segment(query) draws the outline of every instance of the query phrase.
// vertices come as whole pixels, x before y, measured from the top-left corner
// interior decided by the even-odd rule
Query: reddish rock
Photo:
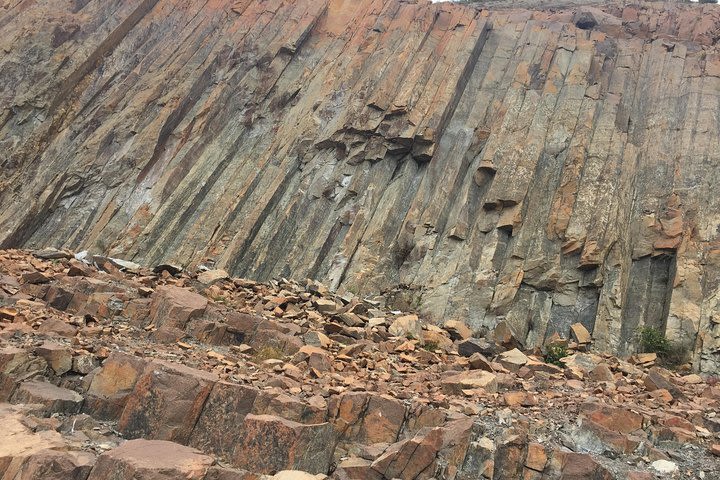
[[[402,402],[387,396],[363,392],[350,392],[331,399],[330,408],[330,418],[340,441],[365,444],[384,443],[394,443],[397,439],[405,419],[406,409]]]
[[[602,443],[604,450],[622,454],[629,454],[635,451],[640,444],[640,439],[628,434],[621,433],[606,427],[589,419],[583,419],[581,427],[584,430],[591,433],[598,441]]]
[[[300,470],[314,474],[328,472],[333,456],[335,441],[332,426],[328,423],[312,425],[304,425],[274,416],[249,414],[245,417],[233,456],[233,463],[237,466],[254,472],[270,474],[283,470]]]
[[[662,374],[661,370],[656,367],[649,370],[647,375],[644,380],[645,388],[650,392],[661,389],[667,390],[675,400],[686,398],[679,388],[672,383]]]
[[[52,369],[56,375],[61,375],[71,370],[72,369],[73,351],[64,345],[50,342],[45,342],[43,345],[35,349],[35,354],[44,359]]]
[[[271,349],[285,355],[292,355],[299,351],[303,346],[302,338],[286,334],[274,329],[260,328],[254,334],[249,344],[256,352],[260,352],[264,350]]]
[[[216,375],[184,366],[161,361],[154,361],[147,366],[128,398],[124,409],[118,421],[118,430],[128,438],[136,438],[140,437],[173,441],[184,444],[188,442],[194,426],[198,419],[205,402],[217,380]]]
[[[174,443],[165,441],[137,439],[129,441],[99,456],[88,480],[204,480],[208,470],[214,462],[213,458],[203,454],[197,450]]]
[[[472,336],[472,330],[463,322],[456,320],[449,320],[444,323],[444,327],[450,335],[452,340],[464,340]]]
[[[71,338],[76,336],[78,329],[74,326],[67,323],[55,317],[44,320],[38,329],[39,332],[55,335],[62,337]]]
[[[228,458],[232,455],[238,435],[238,429],[243,423],[245,416],[252,412],[255,401],[259,391],[252,387],[224,382],[217,382],[214,386],[206,401],[198,420],[192,432],[189,445],[205,452]]]
[[[216,466],[211,466],[208,470],[207,474],[204,480],[260,480],[260,475],[243,470]]]
[[[85,480],[90,473],[95,461],[95,456],[88,452],[64,451],[56,451],[47,449],[36,453],[26,458],[20,467],[14,472],[16,466],[10,465],[2,478],[8,478],[14,480]],[[0,471],[2,471],[2,462],[0,458]]]
[[[139,377],[146,370],[147,362],[137,357],[114,351],[104,362],[101,369],[92,374],[82,411],[90,414],[99,419],[110,420],[118,420],[125,406],[128,397],[133,390]]]
[[[471,369],[476,369],[483,370],[489,372],[494,373],[492,366],[488,360],[481,354],[477,352],[473,354],[468,358],[468,363]]]
[[[22,407],[0,403],[0,425],[2,429],[0,436],[0,477],[4,480],[85,480],[94,462],[94,455],[87,452],[72,451],[70,447],[59,433],[52,429],[33,432],[28,427],[26,413]]]
[[[327,404],[321,396],[322,401],[311,403],[301,400],[296,397],[285,394],[279,394],[275,392],[260,391],[254,403],[252,413],[257,414],[264,414],[275,415],[304,424],[316,424],[325,422],[327,420],[328,410]]]
[[[444,391],[449,394],[462,395],[462,390],[469,389],[467,390],[480,388],[489,393],[495,393],[498,387],[497,378],[495,374],[481,370],[472,370],[450,376],[445,378],[441,381],[441,385]]]
[[[9,400],[19,382],[36,374],[44,372],[47,368],[47,364],[44,359],[33,357],[25,350],[13,347],[0,348],[0,402]]]
[[[29,284],[33,285],[49,283],[51,279],[47,276],[40,272],[31,272],[23,273],[20,278],[20,284]]]
[[[563,451],[555,451],[553,457],[551,464],[551,471],[557,472],[562,480],[615,480],[614,475],[599,463],[591,456],[587,454]]]
[[[543,472],[548,460],[548,456],[544,446],[537,443],[528,443],[527,455],[525,461],[525,467],[538,472]]]
[[[157,327],[156,338],[171,342],[176,341],[184,336],[186,328],[190,320],[201,317],[208,306],[208,300],[203,296],[184,288],[173,286],[161,286],[156,289],[152,296],[152,301],[150,308],[149,322]]]
[[[333,478],[340,480],[382,480],[383,476],[378,472],[372,469],[372,461],[361,458],[352,457],[341,461],[336,469],[333,473]]]
[[[643,415],[620,407],[615,407],[592,402],[586,402],[581,407],[583,414],[592,421],[605,427],[613,431],[621,433],[630,433],[642,429],[643,425]]]
[[[614,381],[614,377],[609,367],[605,364],[600,364],[592,370],[589,375],[590,380],[598,382],[610,382]]]
[[[83,402],[83,397],[76,392],[63,388],[58,387],[48,382],[36,380],[29,380],[19,385],[12,396],[11,401],[13,403],[38,404],[42,407],[39,411],[42,415],[49,416],[53,413],[63,413],[68,414],[79,413]]]

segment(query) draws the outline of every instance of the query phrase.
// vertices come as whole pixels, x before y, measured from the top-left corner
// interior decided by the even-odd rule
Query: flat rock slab
[[[161,361],[155,361],[148,365],[143,375],[138,380],[127,402],[118,422],[118,430],[128,438],[148,438],[173,441],[184,444],[188,443],[193,429],[199,417],[204,404],[218,378],[216,375],[177,364]]]
[[[79,413],[83,402],[83,397],[74,391],[59,387],[47,382],[35,380],[23,382],[16,390],[11,399],[12,403],[37,404],[42,405],[41,412],[44,415],[49,416],[53,413],[61,413],[70,414]]]
[[[26,351],[22,349],[11,347],[0,348],[0,401],[9,401],[18,384],[22,379],[31,377],[34,373],[40,373],[47,369],[47,364],[44,359],[32,356]]]
[[[333,456],[334,434],[332,426],[328,423],[305,425],[270,415],[257,415],[249,414],[245,418],[242,428],[242,436],[234,452],[233,463],[238,467],[259,473],[272,474],[284,470],[299,470],[315,474],[328,472]]]
[[[86,452],[69,451],[66,442],[59,433],[53,430],[34,432],[24,425],[23,418],[26,413],[23,406],[4,404],[0,403],[0,425],[2,429],[0,437],[0,479],[23,480],[78,480],[86,478],[95,460],[94,455]]]
[[[481,388],[490,393],[496,393],[498,388],[496,375],[492,373],[482,370],[472,370],[450,376],[442,380],[441,384],[444,391],[450,394],[461,394],[463,389],[474,389]]]
[[[126,442],[120,446],[101,455],[87,480],[203,480],[210,466],[214,463],[214,459],[192,448],[166,441],[137,439]]]

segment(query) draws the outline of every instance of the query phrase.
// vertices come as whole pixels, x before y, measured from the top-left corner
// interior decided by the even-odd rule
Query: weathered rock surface
[[[550,2],[556,7],[544,10],[532,1],[489,3],[495,10],[457,4],[399,0],[205,1],[150,0],[59,2],[5,2],[0,23],[0,168],[0,246],[62,246],[102,254],[98,263],[127,270],[137,264],[194,265],[259,279],[286,276],[318,279],[341,291],[363,293],[390,291],[399,308],[416,307],[435,320],[460,319],[478,333],[505,319],[528,348],[557,332],[567,338],[570,324],[582,323],[602,351],[633,352],[637,327],[654,326],[694,353],[694,362],[707,372],[720,367],[718,204],[714,169],[719,153],[720,6],[669,2]],[[48,277],[23,277],[24,290],[42,290]],[[158,333],[171,341],[180,316]]]
[[[90,475],[88,480],[174,480],[178,479],[197,480],[204,480],[209,467],[214,463],[213,458],[202,454],[196,450],[174,443],[165,441],[137,439],[129,441],[118,447],[98,457],[97,462]]]
[[[689,373],[688,365],[675,371],[662,368],[662,355],[634,355],[626,359],[588,351],[588,344],[560,340],[566,356],[549,365],[538,350],[518,348],[514,330],[503,322],[485,338],[464,338],[462,324],[451,321],[439,326],[415,313],[410,336],[394,335],[389,328],[410,313],[390,310],[375,300],[332,293],[320,283],[280,280],[265,284],[241,278],[222,279],[208,284],[196,281],[201,271],[139,268],[124,273],[112,264],[85,264],[83,276],[68,276],[78,263],[64,256],[48,261],[24,251],[0,251],[0,376],[2,392],[14,405],[0,404],[0,480],[75,479],[163,480],[170,478],[195,478],[205,480],[331,479],[336,480],[456,480],[575,479],[641,480],[672,468],[678,478],[720,477],[720,420],[720,390],[713,375]],[[193,298],[204,307],[184,324],[181,341],[170,343],[159,337],[150,305],[171,288],[178,298]],[[22,276],[36,271],[49,281],[40,289],[20,290]],[[59,310],[49,292],[60,288],[71,301]],[[53,334],[74,327],[72,339]]]

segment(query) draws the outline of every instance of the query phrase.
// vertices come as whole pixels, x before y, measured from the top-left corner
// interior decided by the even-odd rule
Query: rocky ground
[[[592,352],[592,339],[579,323],[569,331],[570,340],[552,339],[568,348],[562,367],[543,362],[542,351],[520,351],[511,331],[502,322],[488,339],[473,338],[461,319],[448,320],[442,327],[427,323],[412,313],[385,310],[382,298],[337,297],[319,283],[282,280],[265,284],[227,276],[225,272],[204,267],[190,273],[168,264],[149,269],[117,259],[52,250],[31,251],[0,250],[0,403],[0,480],[59,479],[190,479],[223,480],[332,478],[337,479],[585,479],[720,478],[720,420],[717,416],[720,394],[715,377],[661,369],[653,353],[624,360]]]

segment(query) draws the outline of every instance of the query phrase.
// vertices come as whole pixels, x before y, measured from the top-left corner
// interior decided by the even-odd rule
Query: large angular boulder
[[[404,337],[416,339],[420,339],[422,336],[422,330],[420,321],[417,315],[405,315],[397,318],[392,322],[388,330],[391,335],[399,337]]]
[[[64,345],[52,342],[46,342],[35,350],[35,354],[40,357],[45,359],[56,375],[61,375],[71,370],[73,357],[73,351]]]
[[[284,470],[299,470],[315,474],[328,472],[333,458],[335,439],[332,426],[328,423],[305,425],[278,417],[269,415],[257,415],[249,414],[244,419],[239,440],[234,452],[233,462],[237,467],[260,473],[271,474]]]
[[[85,480],[91,471],[95,462],[95,456],[89,452],[71,451],[60,451],[45,449],[25,458],[20,467],[15,469],[13,464],[9,466],[2,479],[23,480]]]
[[[254,403],[259,392],[256,388],[243,385],[224,382],[217,382],[213,388],[204,406],[192,433],[189,445],[205,452],[228,458],[232,455],[238,436],[238,429],[243,423],[245,416],[252,412]]]
[[[118,421],[118,430],[128,438],[147,438],[172,441],[185,444],[189,441],[193,429],[199,417],[204,404],[218,379],[216,375],[184,366],[162,361],[155,361],[149,364],[135,386]]]
[[[174,341],[184,336],[186,327],[190,321],[203,315],[208,305],[208,300],[203,296],[184,288],[173,286],[160,286],[153,294],[150,309],[149,323],[155,325],[158,330],[155,334],[155,338],[162,340]]]
[[[204,480],[209,467],[214,463],[214,459],[194,449],[171,442],[165,441],[136,439],[126,442],[120,446],[99,456],[88,480]]]
[[[395,478],[405,479],[430,478],[429,472],[434,472],[440,464],[446,466],[448,478],[455,478],[459,466],[472,439],[472,431],[473,423],[472,419],[466,418],[452,422],[445,426],[421,431],[412,438],[392,445],[379,457],[372,464],[372,469],[383,477],[388,479]]]
[[[68,446],[62,436],[54,430],[48,430],[33,432],[25,425],[26,409],[22,406],[15,406],[7,404],[0,404],[0,425],[2,429],[0,436],[0,480],[85,480],[94,462],[94,454],[69,450]]]
[[[387,396],[365,392],[349,392],[333,398],[330,403],[329,414],[338,437],[341,442],[368,444],[381,443],[395,443],[405,420],[406,408],[404,404],[398,400]]]
[[[83,402],[83,397],[79,394],[71,390],[65,389],[44,381],[36,380],[29,380],[21,384],[16,390],[11,399],[11,403],[36,404],[42,406],[36,412],[49,417],[52,413],[61,413],[70,414],[79,413]]]
[[[100,369],[93,373],[86,394],[86,400],[83,407],[83,411],[98,419],[105,420],[118,420],[125,406],[128,397],[133,390],[138,379],[143,373],[148,365],[146,361],[134,356],[119,352],[113,352],[105,361]]]

